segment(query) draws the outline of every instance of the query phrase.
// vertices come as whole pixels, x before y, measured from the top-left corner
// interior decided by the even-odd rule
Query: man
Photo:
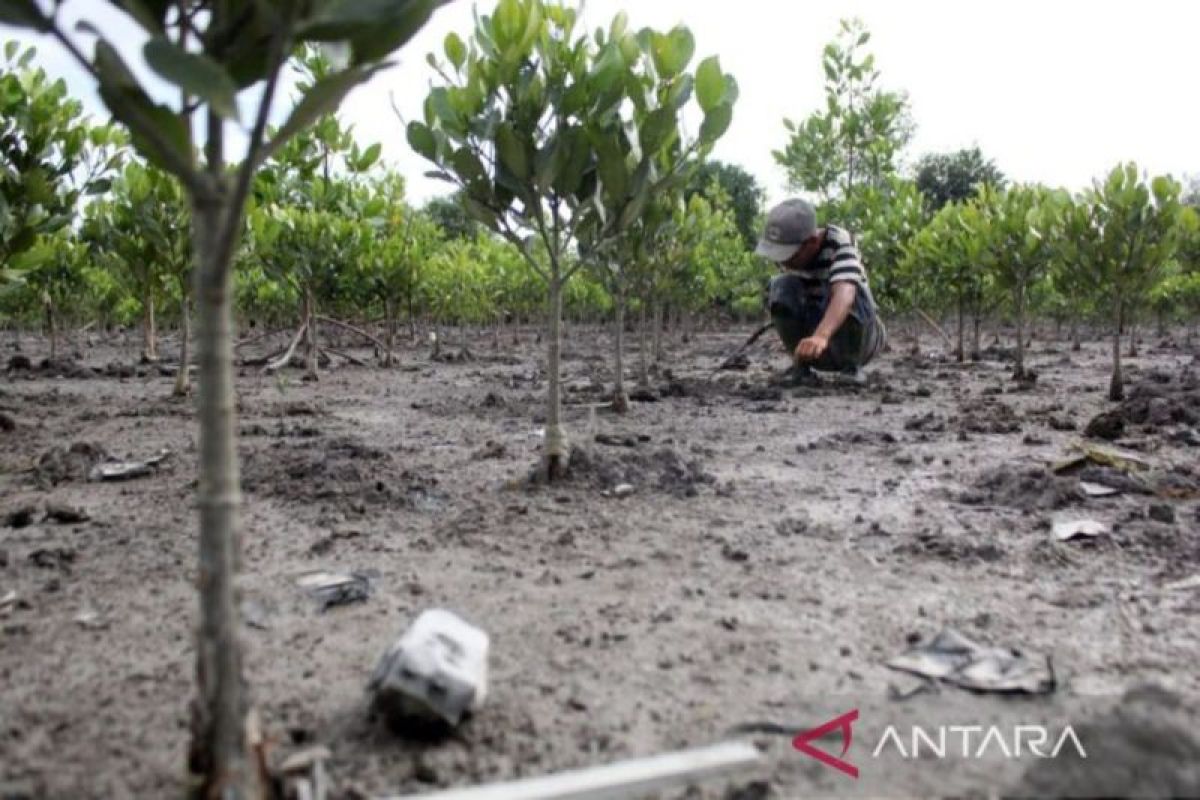
[[[859,383],[864,380],[860,369],[878,354],[886,341],[886,331],[878,316],[878,308],[871,293],[858,249],[848,231],[830,224],[818,229],[814,207],[803,199],[790,199],[770,210],[756,253],[777,263],[782,271],[769,282],[767,304],[776,332],[795,363],[784,376],[784,384],[799,385],[817,380],[812,370],[840,373]]]

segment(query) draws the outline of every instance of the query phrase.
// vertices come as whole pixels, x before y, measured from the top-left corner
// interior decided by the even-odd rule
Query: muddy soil
[[[886,660],[948,625],[981,642],[1051,655],[1058,683],[1053,697],[1019,699],[942,688],[935,706],[959,722],[1019,710],[1034,715],[1067,698],[1091,703],[1081,720],[1110,740],[1103,758],[1117,774],[1134,773],[1146,742],[1122,746],[1104,727],[1154,716],[1149,700],[1122,716],[1109,708],[1128,690],[1170,692],[1170,731],[1200,727],[1200,585],[1200,489],[1194,353],[1166,340],[1127,362],[1131,400],[1119,407],[1106,401],[1108,344],[1035,343],[1027,357],[1037,382],[1014,383],[1004,352],[961,366],[940,353],[883,355],[864,386],[833,384],[788,390],[770,384],[786,365],[775,348],[759,346],[739,370],[707,375],[746,335],[737,329],[668,341],[668,362],[624,417],[601,409],[609,379],[606,333],[575,330],[565,344],[565,417],[577,452],[566,482],[548,486],[530,480],[544,421],[542,353],[530,334],[502,351],[476,347],[471,361],[443,362],[410,348],[392,370],[334,364],[317,384],[243,368],[237,386],[244,511],[243,610],[247,676],[275,759],[316,743],[330,748],[335,797],[395,795],[535,774],[714,742],[735,724],[765,720],[811,728],[852,707],[874,720],[907,708]],[[0,797],[178,797],[185,760],[196,606],[196,430],[191,404],[170,398],[172,366],[136,364],[131,351],[96,343],[52,364],[30,339],[0,378],[0,766]],[[451,608],[492,635],[491,696],[454,739],[404,742],[371,716],[363,689],[378,657],[423,608]],[[850,752],[863,771],[855,782],[790,748],[788,737],[759,737],[766,759],[758,773],[666,797],[979,796],[1016,786],[1019,793],[1087,794],[1094,787],[1014,761],[986,767],[912,760],[873,773],[861,739]],[[362,601],[322,611],[295,581],[314,568],[368,575],[373,590]],[[1081,443],[1121,448],[1147,463],[1136,475],[1100,464],[1058,475],[1049,468]],[[1150,795],[1194,789],[1194,738],[1154,760],[1161,782],[1134,785]],[[165,448],[174,456],[142,477],[117,482],[88,480],[97,462],[144,459]],[[1053,523],[1079,517],[1104,523],[1106,534],[1060,543]],[[1092,496],[1083,483],[1120,484],[1116,495]],[[1114,409],[1122,424],[1092,429],[1091,420]]]

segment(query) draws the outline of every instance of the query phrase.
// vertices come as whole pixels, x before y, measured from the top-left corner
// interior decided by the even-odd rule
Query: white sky
[[[770,155],[786,143],[783,116],[801,119],[820,106],[823,97],[822,46],[836,35],[838,18],[858,16],[867,24],[884,88],[908,91],[917,132],[907,157],[977,145],[1011,178],[1079,189],[1120,161],[1132,159],[1153,173],[1200,174],[1200,106],[1196,103],[1197,49],[1200,44],[1200,4],[1186,0],[1143,0],[1135,5],[1067,0],[957,0],[845,0],[820,4],[787,0],[742,0],[736,3],[671,0],[589,0],[584,11],[590,29],[606,24],[618,10],[628,10],[632,26],[665,29],[683,21],[696,36],[697,59],[716,53],[742,89],[733,125],[716,149],[715,157],[739,164],[760,179],[772,202],[786,196],[785,176]],[[446,185],[422,177],[432,166],[411,152],[387,99],[392,92],[406,118],[418,118],[432,73],[424,54],[437,51],[449,30],[466,37],[472,29],[471,0],[454,0],[399,55],[400,65],[353,92],[343,107],[343,118],[352,123],[361,143],[383,142],[384,156],[408,178],[410,199],[419,202],[445,191]],[[71,63],[53,41],[38,42],[40,62],[52,73],[64,75],[96,115],[104,113],[86,75]],[[72,16],[92,14],[131,59],[136,58],[139,31],[95,0],[72,0]],[[0,27],[0,38],[10,38],[11,30]],[[486,14],[492,2],[478,4]]]

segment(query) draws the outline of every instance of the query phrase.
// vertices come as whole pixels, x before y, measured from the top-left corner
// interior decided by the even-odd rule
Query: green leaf
[[[357,168],[360,172],[368,169],[377,162],[381,154],[381,143],[374,143],[367,148],[362,154],[357,163]]]
[[[701,108],[706,115],[723,102],[726,92],[726,82],[717,56],[712,56],[701,62],[696,71],[695,80],[697,98]]]
[[[6,60],[11,61],[16,55],[19,49],[19,43],[13,39],[5,43],[5,54]]]
[[[134,147],[155,165],[186,179],[190,179],[193,160],[190,132],[185,122],[171,109],[153,103],[142,89],[117,52],[106,40],[96,42],[95,65],[100,78],[100,96],[115,118],[123,122],[129,130]]]
[[[147,63],[156,73],[188,94],[200,98],[209,104],[214,112],[224,118],[239,121],[239,114],[236,99],[238,90],[232,79],[221,66],[204,55],[184,51],[174,44],[162,38],[152,38],[145,44],[143,52]]]
[[[445,37],[444,49],[447,57],[456,69],[461,69],[466,59],[467,53],[467,49],[461,38],[456,33],[452,32]]]
[[[519,180],[528,180],[530,173],[530,165],[524,145],[520,140],[510,123],[503,123],[497,131],[496,145],[500,160],[509,171]]]
[[[497,218],[495,213],[488,207],[471,196],[468,195],[463,197],[463,203],[468,212],[477,220],[483,224],[493,229],[497,227]]]
[[[263,147],[258,162],[263,163],[290,138],[308,127],[323,115],[333,112],[352,89],[368,80],[377,72],[391,66],[390,61],[377,64],[353,66],[345,70],[333,73],[313,84],[304,94],[283,125],[276,133],[272,140]]]
[[[415,152],[428,160],[437,162],[437,142],[433,132],[427,125],[418,121],[411,121],[407,127],[407,139],[410,146]]]
[[[427,24],[434,10],[441,4],[441,0],[371,0],[367,4],[361,0],[345,0],[352,4],[361,6],[383,3],[383,13],[373,22],[367,23],[360,32],[350,38],[353,55],[352,65],[361,65],[377,61],[404,46]]]
[[[43,15],[35,0],[0,0],[0,23],[21,27],[31,28],[43,32],[49,31],[52,27],[49,19]]]
[[[705,116],[700,129],[700,141],[705,144],[711,144],[723,136],[730,126],[732,121],[732,107],[726,104],[719,106]]]
[[[451,156],[451,165],[462,181],[470,187],[476,188],[484,186],[489,182],[483,165],[477,155],[465,146],[457,149]]]
[[[669,108],[658,109],[650,113],[639,130],[639,138],[644,158],[658,153],[664,147],[670,143],[676,133],[677,121],[673,109]]]
[[[161,35],[164,30],[166,15],[172,4],[172,0],[118,0],[119,5],[144,29],[153,35]]]
[[[695,46],[694,37],[686,27],[678,26],[667,34],[654,34],[651,38],[651,54],[660,78],[669,79],[681,74],[694,55]]]
[[[600,139],[595,143],[598,157],[598,174],[606,195],[614,202],[621,201],[628,190],[629,174],[624,155],[618,144],[602,134]]]
[[[556,182],[566,160],[567,148],[565,144],[567,131],[563,131],[549,143],[536,153],[534,161],[534,178],[538,191],[543,194],[549,191],[550,187]]]

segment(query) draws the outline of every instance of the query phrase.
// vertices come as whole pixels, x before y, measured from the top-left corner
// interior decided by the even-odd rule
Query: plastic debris
[[[127,480],[148,475],[156,471],[158,467],[171,457],[172,453],[169,449],[162,449],[147,459],[136,461],[110,461],[97,464],[89,474],[89,479],[95,481],[114,481]]]
[[[1138,454],[1122,450],[1104,448],[1093,446],[1084,446],[1079,448],[1078,452],[1054,464],[1052,468],[1055,473],[1063,473],[1086,465],[1090,463],[1110,467],[1127,472],[1143,471],[1149,468],[1150,464]]]
[[[1056,686],[1056,679],[1048,656],[1025,653],[1014,649],[981,645],[952,628],[945,628],[931,639],[886,662],[888,667],[921,676],[946,682],[972,691],[1039,695],[1053,692]]]
[[[1095,498],[1112,496],[1120,493],[1120,489],[1102,484],[1085,481],[1080,481],[1080,487],[1086,496]]]
[[[1108,529],[1106,525],[1094,520],[1082,519],[1078,520],[1064,520],[1053,523],[1053,534],[1056,541],[1065,542],[1082,538],[1093,538],[1107,533]]]
[[[372,591],[371,581],[368,576],[358,573],[342,573],[319,571],[303,575],[296,583],[317,600],[318,611],[323,612],[332,607],[367,601]]]
[[[382,712],[392,728],[399,731],[439,723],[455,726],[483,703],[487,692],[489,637],[485,632],[445,609],[428,609],[422,613],[397,641],[390,646],[380,659],[368,684],[368,690],[373,696],[373,705]]]

